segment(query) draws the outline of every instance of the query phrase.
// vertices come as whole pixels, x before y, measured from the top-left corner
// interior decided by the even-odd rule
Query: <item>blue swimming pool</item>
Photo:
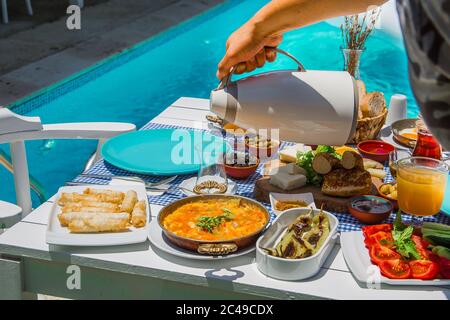
[[[84,121],[118,121],[131,122],[140,127],[181,96],[209,97],[210,90],[218,84],[215,76],[216,66],[223,54],[227,37],[269,0],[231,0],[211,10],[140,44],[121,54],[111,58],[90,69],[39,94],[12,105],[14,111],[27,115],[40,116],[45,123]],[[369,90],[383,91],[388,99],[394,92],[408,95],[408,116],[417,116],[418,110],[408,84],[406,57],[402,44],[381,31],[377,31],[370,40],[362,61],[361,74]],[[58,141],[27,142],[30,171],[46,188],[48,195],[54,194],[58,187],[81,171],[88,157],[95,149],[95,141]],[[310,69],[341,69],[343,64],[340,49],[340,29],[323,22],[287,34],[281,47],[295,55]],[[0,167],[0,200],[14,201],[13,179],[4,169]],[[280,59],[266,68],[279,69],[294,66],[286,59]],[[8,146],[0,146],[6,151]]]

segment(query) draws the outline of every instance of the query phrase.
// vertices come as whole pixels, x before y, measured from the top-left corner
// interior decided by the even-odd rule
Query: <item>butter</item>
[[[306,152],[311,150],[311,147],[307,146],[303,144],[295,144],[297,145],[287,147],[280,151],[279,152],[279,157],[281,161],[292,163],[290,162],[296,162],[297,152]]]

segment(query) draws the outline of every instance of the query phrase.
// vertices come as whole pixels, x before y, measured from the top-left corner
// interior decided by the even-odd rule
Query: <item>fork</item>
[[[109,175],[89,174],[80,174],[79,177],[89,178],[102,179],[119,179],[128,181],[132,181],[144,183],[145,187],[149,187],[150,188],[166,184],[171,182],[177,178],[178,177],[177,175],[173,176],[170,177],[157,182],[147,182],[141,178],[137,176],[115,176]]]

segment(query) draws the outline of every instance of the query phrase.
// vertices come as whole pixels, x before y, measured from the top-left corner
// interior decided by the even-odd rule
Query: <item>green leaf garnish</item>
[[[296,164],[304,169],[306,173],[307,180],[309,184],[320,185],[323,179],[321,175],[317,174],[312,167],[312,162],[316,154],[321,153],[329,153],[336,157],[336,158],[341,159],[341,156],[337,153],[333,147],[325,145],[318,145],[315,151],[310,150],[306,152],[297,152],[297,159]]]
[[[198,221],[196,225],[204,230],[209,232],[212,233],[214,229],[215,228],[219,226],[225,221],[229,221],[233,219],[234,219],[234,215],[229,209],[225,208],[222,209],[224,213],[223,215],[215,216],[202,216],[198,218]]]
[[[419,254],[415,245],[411,238],[414,230],[413,226],[408,226],[402,222],[401,214],[400,209],[397,213],[396,218],[393,223],[393,229],[392,234],[394,241],[396,251],[406,259],[418,259],[416,260],[422,259],[421,255]]]

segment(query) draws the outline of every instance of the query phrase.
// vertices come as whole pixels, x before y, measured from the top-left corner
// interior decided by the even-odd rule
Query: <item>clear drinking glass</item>
[[[435,215],[439,212],[443,202],[448,176],[448,166],[442,161],[434,159],[422,157],[411,157],[402,159],[397,162],[397,182],[398,200],[399,208],[404,212],[412,215],[414,225],[419,226],[423,223],[423,217]]]
[[[227,192],[228,186],[228,181],[224,166],[224,153],[219,153],[218,155],[214,155],[213,158],[207,157],[203,154],[201,156],[200,168],[199,169],[195,185],[193,191],[198,194],[222,194]],[[196,147],[197,153],[201,153]]]

